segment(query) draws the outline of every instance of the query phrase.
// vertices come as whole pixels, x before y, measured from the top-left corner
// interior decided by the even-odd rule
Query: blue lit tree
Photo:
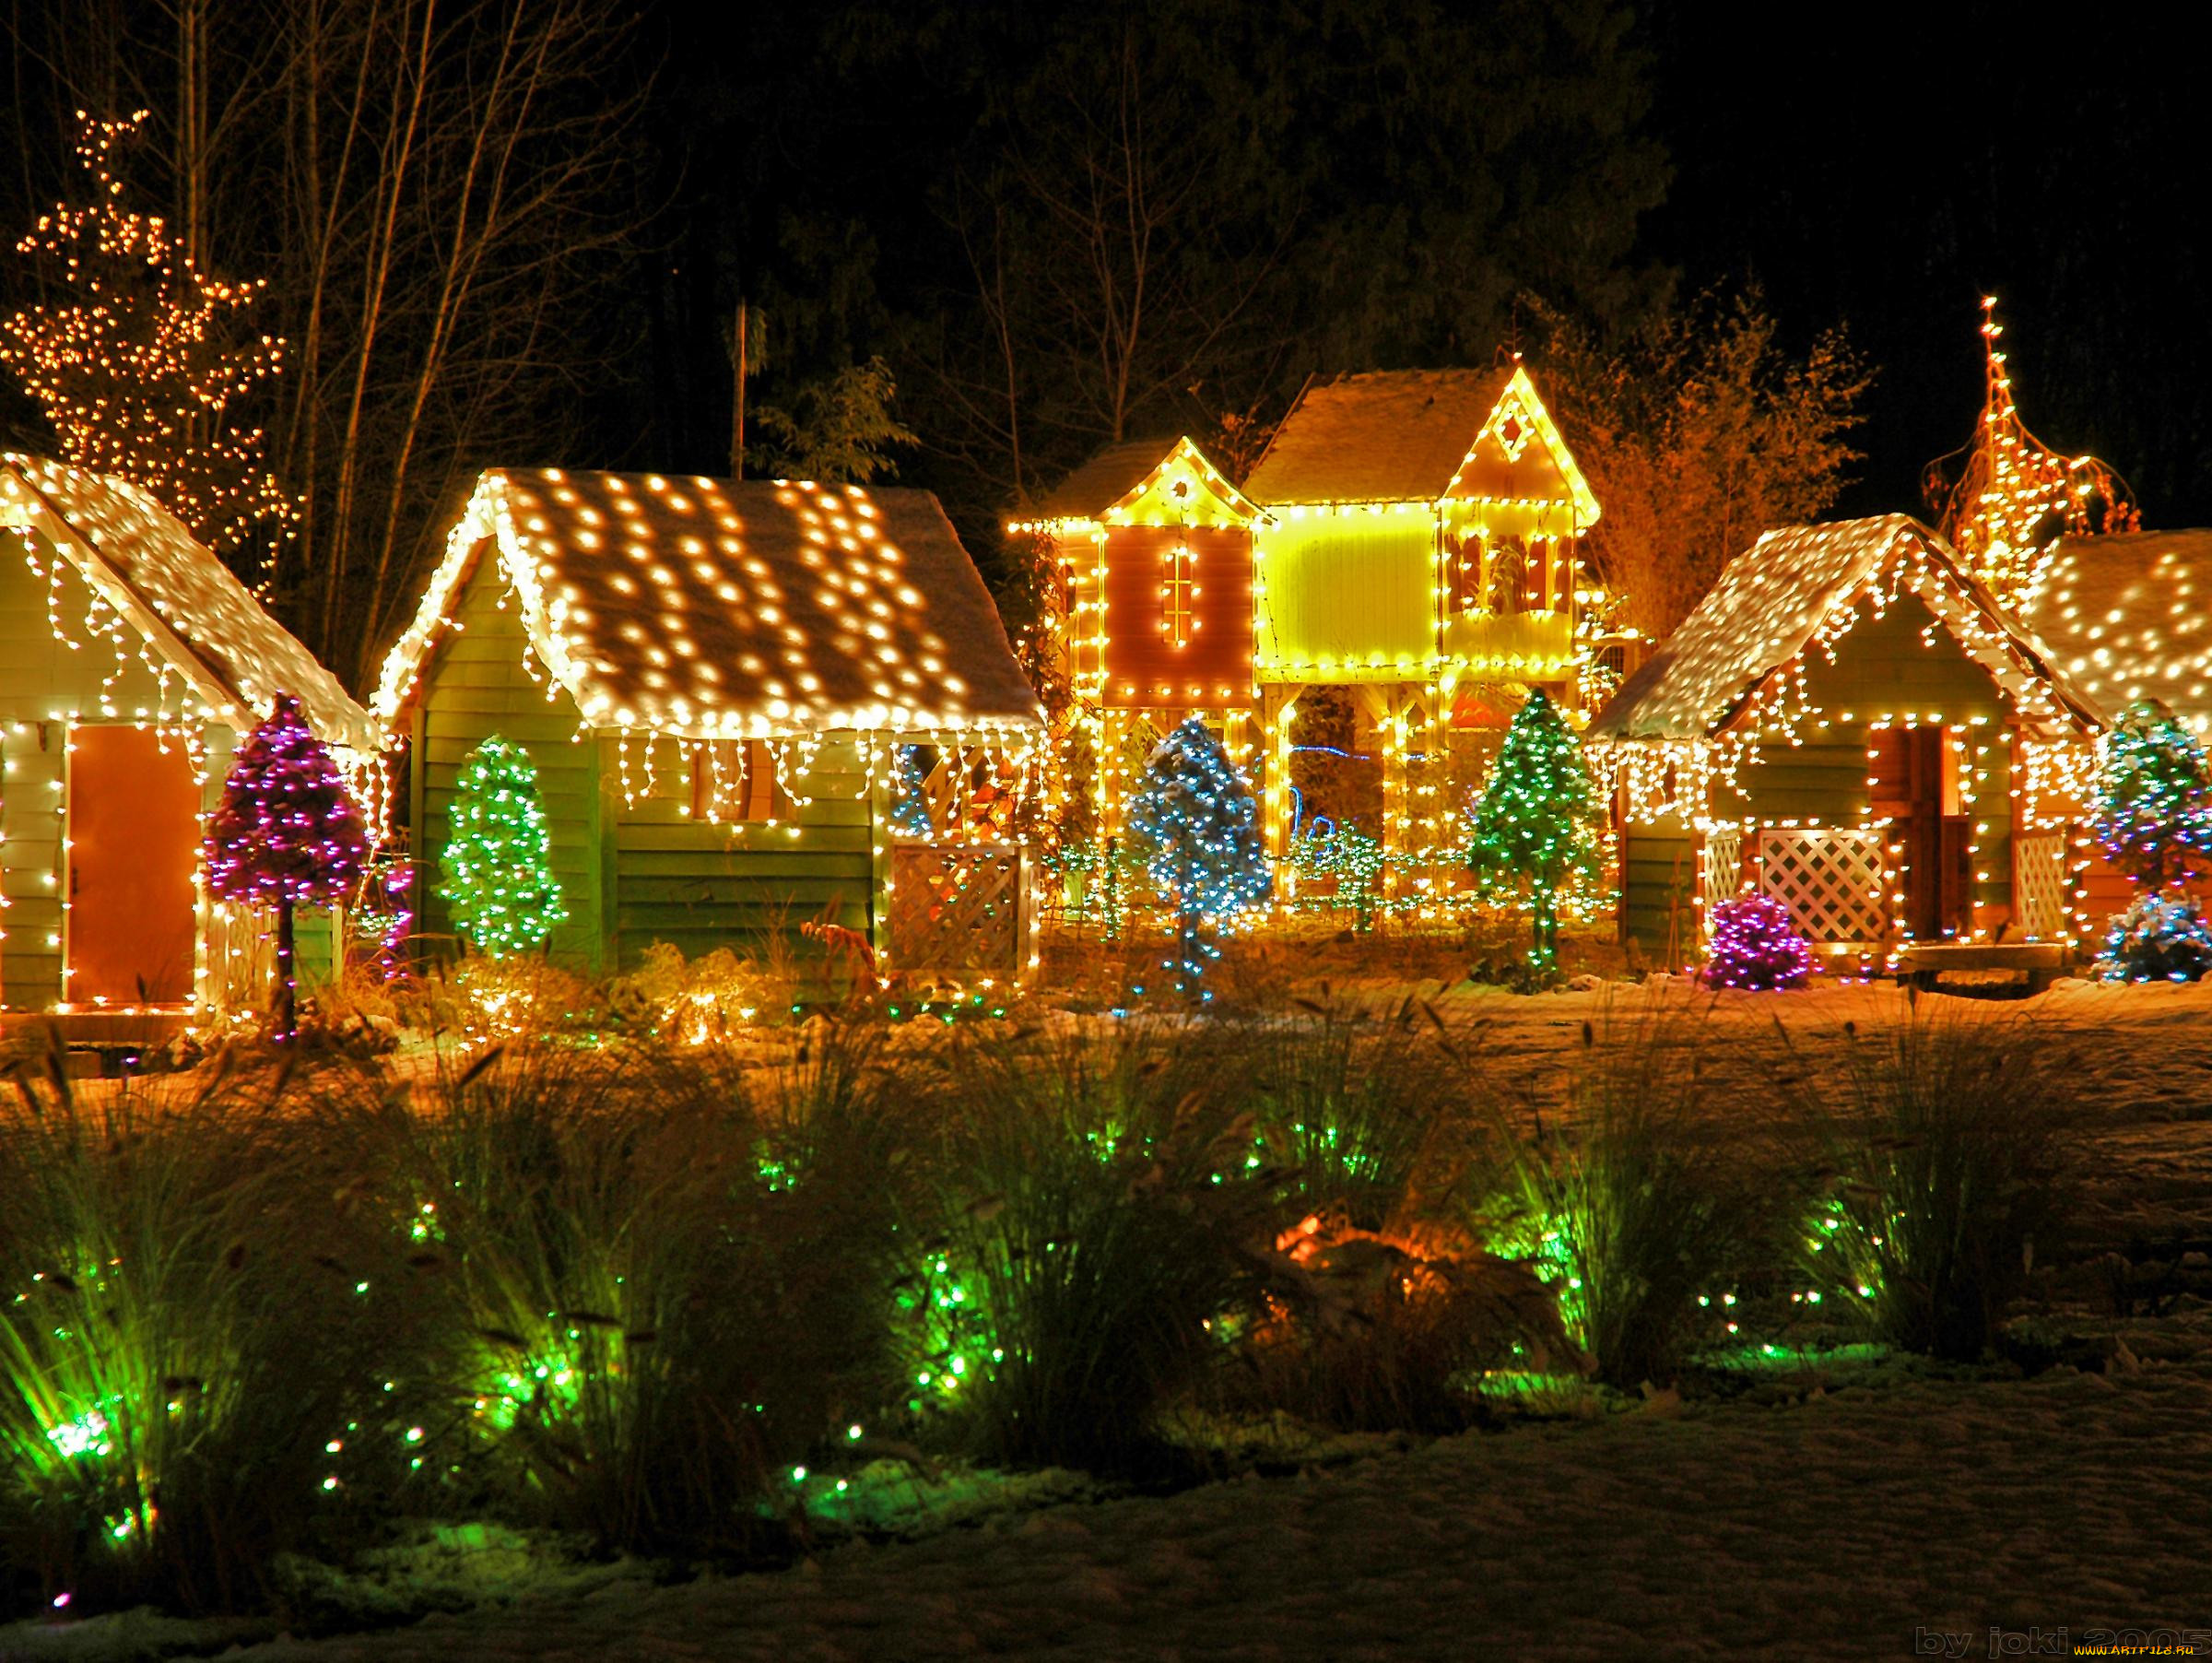
[[[2124,980],[2198,980],[2212,967],[2212,933],[2193,896],[2164,891],[2212,868],[2212,771],[2198,742],[2164,704],[2144,700],[2127,708],[2106,740],[2093,808],[2093,830],[2109,862],[2143,887],[2134,904],[2112,921],[2103,955],[2107,975]]]
[[[1544,692],[1535,691],[1514,717],[1484,794],[1474,810],[1467,860],[1482,899],[1517,902],[1532,914],[1534,938],[1530,963],[1540,973],[1556,965],[1558,924],[1563,898],[1594,898],[1602,882],[1601,796],[1576,735]]]
[[[914,745],[900,745],[893,748],[894,769],[893,797],[888,816],[893,829],[901,836],[924,840],[933,837],[935,830],[927,794],[922,748]]]
[[[1203,999],[1212,997],[1199,986],[1206,964],[1219,950],[1200,939],[1200,926],[1209,919],[1218,924],[1269,897],[1272,880],[1252,789],[1203,722],[1194,715],[1169,735],[1152,753],[1128,815],[1152,881],[1171,900],[1176,922],[1174,957],[1165,961],[1179,994]]]

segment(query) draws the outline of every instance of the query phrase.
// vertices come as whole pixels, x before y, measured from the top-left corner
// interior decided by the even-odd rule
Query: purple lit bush
[[[1712,911],[1712,942],[1702,978],[1708,985],[1722,987],[1763,990],[1801,987],[1817,970],[1809,945],[1797,930],[1785,906],[1763,896],[1746,896],[1719,902]]]

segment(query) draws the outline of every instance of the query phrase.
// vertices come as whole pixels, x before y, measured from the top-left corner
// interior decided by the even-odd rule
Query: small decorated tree
[[[494,734],[475,749],[465,761],[448,815],[448,840],[440,855],[441,880],[439,892],[452,906],[456,928],[479,950],[496,961],[535,949],[566,916],[559,882],[551,869],[546,815],[531,759],[522,748]]]
[[[1210,999],[1199,987],[1206,963],[1219,950],[1199,940],[1200,925],[1208,919],[1218,923],[1266,899],[1273,886],[1252,789],[1203,722],[1194,715],[1174,730],[1154,749],[1129,812],[1129,822],[1143,849],[1148,875],[1171,902],[1176,920],[1175,957],[1166,962],[1179,995]]]
[[[2212,868],[2212,770],[2194,736],[2160,703],[2147,700],[2129,706],[2106,739],[2093,808],[2093,830],[2109,862],[2142,886],[2144,893],[2111,925],[2104,957],[2107,973],[2118,980],[2196,980],[2212,959],[2212,935],[2194,897],[2164,892]]]
[[[1802,987],[1816,970],[1812,951],[1784,906],[1768,897],[1750,895],[1719,902],[1712,910],[1712,940],[1702,980],[1712,986],[1758,990]]]
[[[329,905],[352,892],[369,862],[370,849],[363,821],[327,749],[314,737],[295,697],[278,693],[272,714],[253,730],[234,758],[220,802],[211,818],[206,848],[208,889],[218,899],[277,909],[276,969],[274,1000],[276,1038],[287,1042],[297,1033],[294,909],[300,905]]]
[[[922,748],[912,745],[900,745],[893,748],[894,773],[893,797],[888,817],[895,831],[901,836],[926,840],[934,835],[935,830],[927,794]]]
[[[1529,910],[1533,923],[1532,967],[1546,973],[1556,965],[1558,924],[1563,903],[1596,899],[1603,879],[1601,794],[1583,757],[1578,737],[1548,698],[1539,690],[1532,694],[1510,726],[1488,784],[1473,814],[1467,860],[1481,898],[1513,901]]]

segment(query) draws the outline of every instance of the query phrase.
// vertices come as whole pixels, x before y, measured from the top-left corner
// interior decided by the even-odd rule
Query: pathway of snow
[[[230,1655],[255,1663],[587,1663],[677,1659],[937,1659],[987,1655],[1080,1658],[1888,1658],[1913,1655],[1916,1627],[1972,1634],[1985,1657],[1990,1626],[2212,1628],[2212,1365],[2198,1332],[2164,1349],[2187,1358],[2108,1377],[2061,1371],[2023,1384],[1922,1380],[1817,1396],[1797,1406],[1645,1410],[1603,1421],[1462,1437],[1295,1479],[1247,1479],[1164,1498],[1065,1506],[910,1544],[843,1547],[795,1571],[665,1586],[618,1582],[580,1598],[431,1618],[404,1633],[302,1644],[278,1641]]]

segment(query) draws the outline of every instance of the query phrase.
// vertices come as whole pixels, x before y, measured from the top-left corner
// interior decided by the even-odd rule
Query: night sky
[[[2021,7],[1938,6],[1791,9],[1675,3],[1639,6],[1637,34],[1651,61],[1649,133],[1665,145],[1674,173],[1665,204],[1644,218],[1638,254],[1673,267],[1683,290],[1756,277],[1790,342],[1841,320],[1881,372],[1856,442],[1868,454],[1837,513],[1922,508],[1921,467],[1968,439],[1980,401],[1979,296],[1998,294],[2023,415],[2054,449],[2095,452],[2120,469],[2140,496],[2147,526],[2212,522],[2211,406],[2199,378],[2207,343],[2202,218],[2208,197],[2201,90],[2174,12],[2126,7],[2061,29],[2028,29]],[[967,119],[972,95],[877,67],[825,94],[819,128],[765,132],[759,125],[760,76],[791,77],[818,43],[812,9],[755,15],[671,5],[649,8],[641,49],[668,52],[653,127],[665,178],[673,167],[672,258],[691,298],[666,319],[653,383],[663,391],[691,374],[708,383],[734,246],[759,237],[783,201],[837,195],[875,236],[878,295],[899,301],[904,254],[930,237],[921,201],[940,154]],[[662,417],[642,443],[707,452],[726,395],[700,386],[683,438]],[[934,482],[925,458],[903,470],[914,483]]]
[[[1689,4],[1648,7],[1646,29],[1659,58],[1653,123],[1676,162],[1668,203],[1646,221],[1649,249],[1696,280],[1756,273],[1784,325],[1804,329],[1841,318],[1881,371],[1858,442],[1869,456],[1838,513],[1919,507],[1919,467],[1969,438],[1983,393],[1977,333],[1981,295],[1997,294],[2017,394],[2028,424],[2055,450],[2093,452],[2122,470],[2140,495],[2146,526],[2212,524],[2212,465],[2207,459],[2205,216],[2209,203],[2204,84],[2178,8],[2125,6],[2072,14],[2065,28],[2025,26],[2040,7],[1960,6],[1815,8],[1783,25],[1736,6]]]

